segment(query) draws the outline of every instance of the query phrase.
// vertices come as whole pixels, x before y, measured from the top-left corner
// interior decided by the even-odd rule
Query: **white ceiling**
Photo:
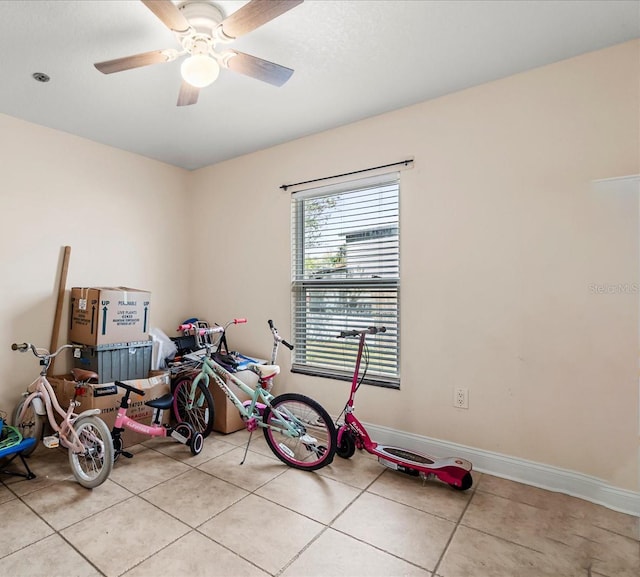
[[[95,70],[93,63],[153,50],[179,47],[173,34],[139,0],[26,1],[0,0],[0,112],[188,169],[194,169],[563,59],[640,37],[640,0],[445,1],[397,0],[307,0],[283,15],[235,41],[231,47],[296,70],[287,84],[279,88],[224,69],[215,84],[201,90],[197,105],[176,107],[180,82],[179,61],[105,75]],[[227,17],[246,1],[216,1]],[[41,71],[52,77],[49,83],[37,83],[31,75]]]

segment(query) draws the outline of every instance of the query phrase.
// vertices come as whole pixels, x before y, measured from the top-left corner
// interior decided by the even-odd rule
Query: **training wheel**
[[[196,432],[191,439],[189,445],[192,454],[197,455],[201,452],[203,448],[204,438],[201,432]]]

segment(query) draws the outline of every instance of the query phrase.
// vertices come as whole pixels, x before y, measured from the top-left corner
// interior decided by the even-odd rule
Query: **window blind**
[[[399,173],[395,172],[296,192],[292,196],[292,227],[293,249],[292,278],[294,337],[294,371],[340,378],[350,378],[354,367],[358,344],[356,339],[336,339],[340,331],[365,328],[369,326],[385,326],[388,331],[366,339],[369,351],[368,382],[398,387],[399,380]]]

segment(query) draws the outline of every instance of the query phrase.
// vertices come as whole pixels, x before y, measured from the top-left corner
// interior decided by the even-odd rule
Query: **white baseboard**
[[[372,439],[379,443],[411,449],[435,456],[442,457],[458,456],[471,461],[474,470],[529,485],[574,496],[614,510],[640,517],[640,493],[611,486],[601,479],[576,472],[519,458],[417,435],[371,424],[364,423]]]

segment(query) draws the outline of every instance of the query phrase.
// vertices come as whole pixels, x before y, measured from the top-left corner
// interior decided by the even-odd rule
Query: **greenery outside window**
[[[371,326],[386,326],[386,333],[367,338],[369,365],[365,382],[392,387],[399,387],[399,173],[395,172],[296,192],[292,196],[293,276],[292,288],[293,294],[294,352],[293,371],[322,376],[345,379],[352,377],[358,345],[357,339],[336,339],[341,330],[362,329]]]

